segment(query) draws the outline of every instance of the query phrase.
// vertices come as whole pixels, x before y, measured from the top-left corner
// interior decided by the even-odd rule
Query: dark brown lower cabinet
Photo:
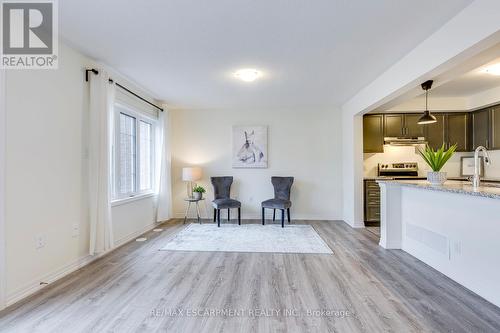
[[[376,181],[366,179],[368,180],[364,180],[364,218],[365,222],[370,223],[368,224],[376,225],[380,223],[380,188]]]

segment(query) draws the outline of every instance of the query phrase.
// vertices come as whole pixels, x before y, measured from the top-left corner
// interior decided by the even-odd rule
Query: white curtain
[[[158,144],[160,155],[157,166],[157,190],[158,196],[156,220],[158,222],[166,221],[171,218],[172,212],[171,177],[171,164],[170,141],[170,126],[169,111],[165,108],[164,111],[159,114]]]
[[[90,226],[90,240],[89,253],[92,255],[99,253],[105,252],[113,247],[113,239],[111,209],[111,191],[112,187],[111,180],[112,154],[114,120],[113,103],[114,105],[115,85],[109,83],[109,77],[107,73],[100,70],[98,75],[90,74],[90,108],[89,131],[89,204]]]

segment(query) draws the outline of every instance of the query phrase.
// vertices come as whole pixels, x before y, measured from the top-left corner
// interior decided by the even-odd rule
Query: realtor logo
[[[9,1],[5,0],[1,2],[2,31],[1,35],[2,39],[1,46],[1,67],[11,69],[57,69],[57,52],[58,48],[57,27],[57,4],[55,0],[35,1]]]

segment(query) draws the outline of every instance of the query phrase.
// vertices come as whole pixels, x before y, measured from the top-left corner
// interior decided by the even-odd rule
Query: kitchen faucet
[[[490,159],[487,150],[484,146],[479,146],[475,149],[474,156],[474,174],[472,178],[472,184],[474,189],[477,189],[480,185],[480,167],[479,156],[479,152],[482,152],[484,157],[484,161],[486,165],[490,165]]]

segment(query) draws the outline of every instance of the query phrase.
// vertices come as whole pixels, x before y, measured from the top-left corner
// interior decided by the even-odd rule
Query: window
[[[113,158],[114,170],[113,178],[114,182],[113,199],[117,200],[132,197],[143,194],[152,193],[154,189],[155,142],[154,136],[156,121],[135,110],[116,104],[115,106],[116,118],[116,122],[114,150]]]

